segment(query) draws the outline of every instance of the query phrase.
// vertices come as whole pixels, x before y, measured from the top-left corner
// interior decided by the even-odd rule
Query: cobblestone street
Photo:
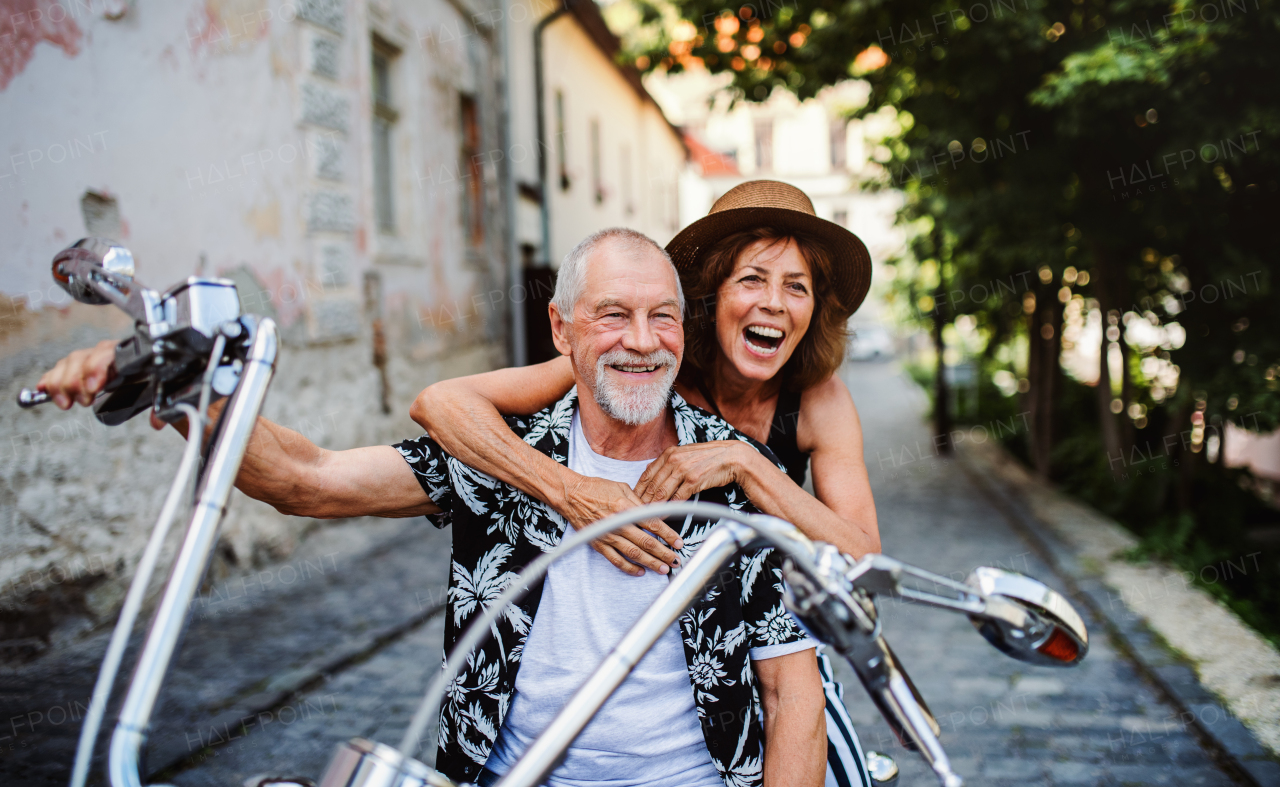
[[[319,776],[336,743],[358,735],[395,745],[439,659],[444,620],[438,611],[446,578],[448,535],[416,522],[369,525],[367,542],[329,559],[333,567],[294,584],[264,583],[245,602],[228,603],[225,615],[198,619],[187,637],[181,667],[170,681],[150,760],[155,774],[183,787],[234,785],[259,772]],[[1081,667],[1068,671],[1032,667],[1004,657],[986,643],[963,616],[884,602],[885,634],[942,725],[942,740],[957,770],[972,785],[1233,785],[1135,666],[1112,644],[1099,622],[1081,607],[1091,632],[1090,653]],[[886,553],[932,571],[961,578],[977,565],[997,565],[1028,573],[1065,592],[1066,587],[972,482],[960,463],[932,458],[923,395],[889,364],[853,364],[844,370],[864,422],[866,449]],[[105,636],[97,636],[62,662],[6,672],[0,690],[6,722],[9,737],[0,760],[0,783],[19,785],[65,784],[79,723],[32,725],[27,714],[88,695]],[[847,667],[840,665],[849,707],[865,747],[892,753],[903,770],[902,787],[924,787],[937,782],[918,756],[900,749]],[[320,546],[311,546],[313,563],[324,556]],[[360,523],[351,523],[341,532],[359,532]]]
[[[1091,633],[1089,654],[1080,666],[1069,671],[1035,667],[1005,657],[987,644],[965,617],[927,608],[881,603],[885,634],[943,728],[941,739],[957,771],[970,785],[1227,785],[1232,784],[1129,661],[1116,650],[1097,619],[1076,603]],[[960,580],[977,565],[1000,566],[1030,574],[1062,592],[1064,584],[972,483],[958,462],[933,458],[931,434],[920,418],[928,404],[921,391],[887,365],[858,364],[846,367],[845,375],[858,405],[866,438],[865,454],[877,505],[884,552],[911,564]],[[937,783],[919,756],[901,750],[848,668],[841,663],[846,700],[865,747],[892,753],[902,770],[902,786],[918,787]],[[1017,418],[1002,428],[1023,428]]]

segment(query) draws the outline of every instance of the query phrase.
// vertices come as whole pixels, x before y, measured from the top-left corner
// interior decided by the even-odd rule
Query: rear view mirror
[[[131,282],[135,274],[135,263],[131,252],[126,248],[106,239],[89,237],[82,239],[55,256],[52,266],[54,280],[79,302],[94,305],[103,305],[111,302],[93,288],[89,280],[100,276],[108,281]]]
[[[978,567],[965,581],[988,599],[988,615],[971,615],[970,619],[981,634],[995,647],[1013,658],[1044,666],[1073,667],[1086,656],[1088,649],[1088,635],[1083,620],[1065,597],[1037,580],[1016,572],[990,567]]]

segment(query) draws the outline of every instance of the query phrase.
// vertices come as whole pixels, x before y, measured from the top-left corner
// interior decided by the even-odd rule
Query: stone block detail
[[[315,35],[311,41],[311,70],[313,74],[336,80],[339,76],[340,41],[326,35]]]
[[[346,340],[358,337],[361,327],[361,313],[359,301],[354,297],[333,297],[311,300],[311,340],[315,342],[326,342]]]
[[[319,26],[324,27],[341,35],[344,31],[345,17],[345,11],[343,7],[343,0],[299,0],[297,7],[297,13],[298,17]]]
[[[350,284],[352,280],[352,256],[350,250],[347,246],[336,244],[330,244],[322,247],[320,251],[320,277],[323,290],[328,290],[344,287]]]
[[[351,232],[355,224],[353,202],[348,195],[330,191],[320,191],[312,194],[308,201],[307,228],[311,231]]]
[[[336,181],[341,181],[344,177],[344,150],[343,141],[333,134],[327,133],[314,133],[310,139],[309,146],[312,158],[313,174],[320,178]]]
[[[308,123],[343,132],[347,129],[350,110],[348,99],[336,91],[316,84],[302,84],[302,121]]]
[[[272,294],[253,270],[247,265],[243,264],[233,270],[221,273],[222,278],[227,278],[235,283],[242,313],[247,314],[254,314],[279,320],[272,298]]]

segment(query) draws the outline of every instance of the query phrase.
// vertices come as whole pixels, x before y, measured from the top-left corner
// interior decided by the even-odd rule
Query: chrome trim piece
[[[424,764],[412,758],[404,759],[393,747],[361,738],[355,738],[338,746],[320,781],[319,787],[459,787],[455,783]]]
[[[24,388],[20,390],[17,398],[17,402],[20,408],[25,409],[31,408],[52,400],[46,392]]]
[[[874,784],[878,787],[896,787],[900,774],[897,764],[891,757],[872,750],[865,751],[865,757],[868,774]]]

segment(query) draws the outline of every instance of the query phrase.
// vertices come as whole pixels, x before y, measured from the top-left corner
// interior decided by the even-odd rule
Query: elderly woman
[[[584,477],[528,446],[509,430],[499,414],[531,414],[559,400],[574,383],[568,358],[441,382],[420,393],[411,414],[450,454],[552,505],[579,529],[607,515],[642,503],[689,499],[701,491],[736,482],[759,509],[794,523],[811,538],[827,541],[855,557],[881,550],[875,510],[863,457],[861,426],[850,392],[835,374],[843,359],[847,320],[865,298],[871,280],[870,258],[863,243],[849,230],[816,217],[810,200],[799,189],[772,180],[741,183],[719,199],[708,215],[685,229],[666,247],[681,275],[686,297],[686,354],[675,390],[688,402],[713,413],[768,447],[787,471],[739,440],[672,447],[651,463],[633,490],[617,482]],[[660,521],[619,531],[593,546],[622,571],[640,576],[646,568],[665,574],[677,561],[678,536]],[[829,753],[827,785],[865,784],[866,765],[825,655],[819,658],[827,688]],[[814,496],[802,489],[811,465]]]

